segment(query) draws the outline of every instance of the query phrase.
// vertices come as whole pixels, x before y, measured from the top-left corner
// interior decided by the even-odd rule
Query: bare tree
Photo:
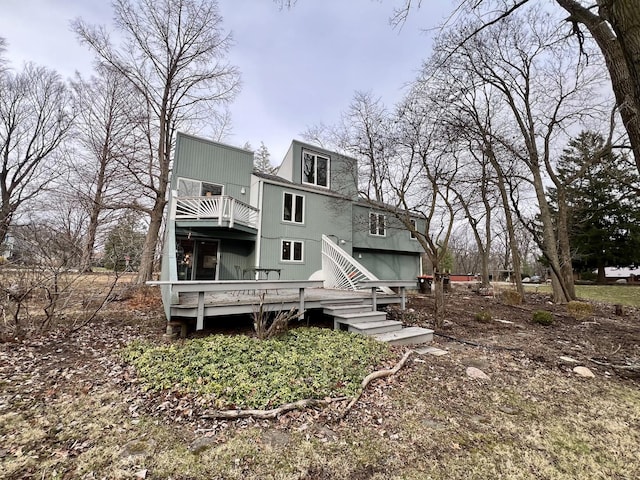
[[[605,60],[617,106],[633,150],[637,169],[640,171],[640,36],[636,33],[640,27],[640,9],[636,0],[555,0],[555,4],[569,15],[562,20],[569,25],[569,35],[574,35],[577,39],[574,52],[578,56],[584,53],[586,44],[594,41]],[[461,37],[456,45],[461,46],[484,29],[511,15],[527,4],[533,4],[537,0],[460,0],[454,12],[470,9],[480,13],[484,19],[478,26]],[[392,22],[396,25],[401,24],[408,16],[412,7],[421,8],[423,0],[402,0],[401,5],[393,11]],[[284,2],[280,1],[289,7],[294,2]]]
[[[512,126],[493,138],[527,169],[527,177],[534,189],[541,223],[540,245],[551,269],[555,300],[561,302],[571,300],[575,295],[569,250],[563,248],[562,231],[557,230],[546,197],[545,182],[549,177],[554,178],[554,158],[565,138],[564,129],[590,116],[597,116],[602,107],[593,102],[594,90],[599,84],[596,70],[580,61],[572,61],[568,51],[571,47],[563,34],[553,27],[556,23],[544,13],[532,8],[517,16],[513,15],[484,29],[464,43],[467,32],[479,29],[477,22],[470,22],[442,40],[445,46],[450,45],[444,61],[457,63],[459,70],[473,75],[468,88],[477,88],[477,84],[490,89],[501,97]]]
[[[64,141],[70,130],[74,115],[70,108],[71,100],[69,91],[56,72],[27,63],[22,71],[14,74],[8,71],[0,72],[0,244],[3,242],[16,213],[24,203],[37,197],[52,180],[61,174],[60,170],[54,163]]]
[[[97,75],[85,80],[78,74],[72,83],[78,114],[76,127],[78,150],[72,161],[76,174],[71,178],[66,190],[79,201],[79,205],[87,212],[87,224],[81,266],[82,271],[90,270],[99,226],[108,224],[115,211],[129,207],[132,203],[130,196],[135,189],[135,180],[122,165],[127,164],[127,160],[134,156],[136,135],[140,115],[136,113],[137,103],[135,93],[125,78],[111,69],[98,67]]]
[[[148,114],[149,167],[144,185],[150,197],[149,224],[138,280],[141,284],[151,278],[158,239],[166,203],[172,148],[177,128],[189,128],[207,121],[209,117],[215,117],[218,107],[233,98],[239,87],[239,75],[236,68],[224,62],[231,40],[230,36],[222,31],[222,18],[218,11],[217,2],[208,0],[113,0],[115,26],[121,40],[120,45],[113,44],[105,28],[86,25],[82,20],[75,20],[73,27],[80,40],[91,48],[105,66],[122,74],[144,98]]]

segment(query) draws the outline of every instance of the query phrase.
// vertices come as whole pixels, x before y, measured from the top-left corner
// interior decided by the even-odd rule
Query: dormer
[[[357,163],[355,159],[308,144],[294,140],[278,170],[278,176],[294,183],[335,192],[353,198],[357,198]]]

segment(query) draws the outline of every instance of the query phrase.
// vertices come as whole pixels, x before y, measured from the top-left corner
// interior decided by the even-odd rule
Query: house
[[[220,282],[231,288],[249,280],[268,282],[320,282],[328,289],[358,290],[364,281],[385,280],[398,286],[408,285],[421,273],[420,244],[398,220],[381,209],[373,208],[358,196],[356,160],[300,141],[293,141],[275,175],[253,171],[253,152],[184,134],[177,135],[162,264],[161,282],[181,282]],[[165,304],[176,304],[175,292],[164,291]],[[420,219],[412,218],[418,228],[425,228]],[[173,316],[165,305],[168,317]],[[230,308],[216,312],[231,312]],[[394,293],[386,287],[385,292]]]

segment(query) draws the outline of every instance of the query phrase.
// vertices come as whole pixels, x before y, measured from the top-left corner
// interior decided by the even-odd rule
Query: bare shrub
[[[491,312],[487,311],[480,311],[475,314],[475,320],[481,323],[487,323],[491,322],[492,318],[492,316]]]
[[[500,293],[500,299],[503,304],[508,305],[520,305],[522,302],[522,297],[517,291],[513,290],[505,290]]]
[[[582,320],[589,317],[593,314],[593,308],[591,304],[586,302],[574,301],[570,301],[567,305],[567,309],[568,313],[572,315],[576,320]]]
[[[275,337],[287,331],[289,326],[290,321],[297,318],[304,313],[294,308],[288,311],[282,311],[274,312],[266,310],[264,302],[265,294],[263,293],[259,295],[259,302],[257,307],[253,313],[253,323],[257,338],[263,340]]]

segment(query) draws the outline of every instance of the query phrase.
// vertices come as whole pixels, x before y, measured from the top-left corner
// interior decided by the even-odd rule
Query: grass
[[[463,388],[455,382],[455,368],[422,364],[406,374],[401,388],[386,390],[385,396],[376,397],[375,408],[354,411],[347,423],[327,425],[336,435],[329,439],[304,424],[297,428],[277,431],[277,423],[252,424],[228,434],[221,433],[208,449],[195,453],[188,449],[191,434],[177,424],[168,424],[145,414],[132,419],[126,399],[107,393],[54,398],[47,404],[29,405],[10,415],[0,415],[0,434],[24,447],[0,459],[0,478],[132,478],[136,471],[149,469],[149,478],[233,479],[399,479],[468,480],[494,478],[515,479],[640,478],[640,430],[631,427],[640,423],[640,392],[632,385],[617,385],[606,380],[597,383],[540,369],[501,376],[488,384],[466,382]],[[56,449],[42,450],[44,437]]]
[[[636,307],[640,308],[640,287],[620,285],[575,285],[577,298],[614,304],[619,304]],[[551,287],[547,285],[525,285],[527,291],[533,291],[543,293],[551,293]]]
[[[122,351],[123,358],[134,365],[146,388],[152,390],[172,389],[206,395],[217,408],[268,408],[303,399],[348,396],[356,392],[362,380],[389,352],[387,346],[360,335],[318,328],[301,328],[293,330],[282,336],[262,341],[244,336],[215,335],[200,339],[189,340],[181,344],[163,345],[159,346],[142,342],[133,342]]]

